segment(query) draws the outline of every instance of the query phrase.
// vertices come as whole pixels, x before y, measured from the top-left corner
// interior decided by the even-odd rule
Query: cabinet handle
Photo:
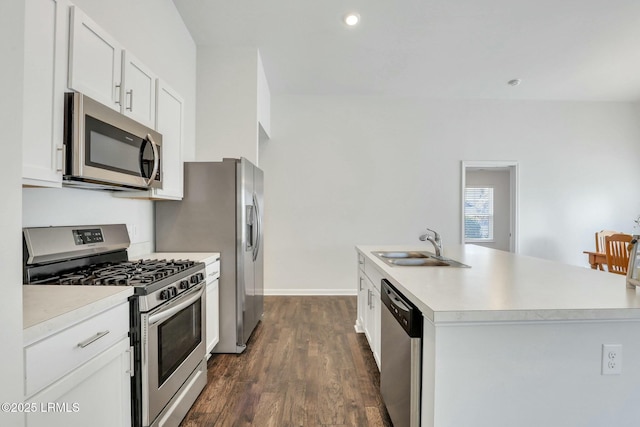
[[[215,271],[209,274],[208,276],[210,277],[215,275],[219,273],[218,269],[217,271]]]
[[[114,87],[116,88],[116,92],[118,96],[117,95],[117,100],[114,102],[118,105],[121,105],[121,89],[120,91],[121,86],[122,85],[118,84]]]
[[[129,354],[129,364],[130,362],[129,371],[130,377],[134,377],[135,373],[134,353],[134,349],[131,345],[127,351]]]
[[[60,147],[56,147],[56,171],[59,172],[63,172],[64,167],[63,162],[64,164],[64,156],[63,158],[64,150],[64,146]]]
[[[84,348],[88,346],[94,342],[108,334],[111,331],[107,330],[102,332],[98,332],[96,335],[89,338],[77,344],[77,347]]]
[[[367,292],[368,290],[368,307],[371,308],[371,290],[368,289]]]
[[[125,93],[128,94],[130,98],[129,98],[130,100],[129,107],[126,108],[127,110],[132,111],[133,109],[133,89],[130,90]]]
[[[359,279],[359,290],[362,291],[363,289],[362,285],[363,279],[361,276]]]

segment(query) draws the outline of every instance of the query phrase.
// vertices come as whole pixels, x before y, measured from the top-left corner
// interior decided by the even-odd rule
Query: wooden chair
[[[629,261],[629,245],[632,239],[632,236],[627,234],[614,234],[609,236],[605,236],[605,249],[608,268],[608,271],[617,274],[626,275]]]
[[[600,231],[595,233],[595,244],[596,252],[604,253],[606,252],[605,247],[605,238],[606,236],[610,236],[614,234],[618,234],[618,232],[617,231],[609,230],[602,230]]]

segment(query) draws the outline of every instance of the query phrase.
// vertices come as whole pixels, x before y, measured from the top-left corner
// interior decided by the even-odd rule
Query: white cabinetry
[[[66,86],[66,73],[70,3],[66,0],[25,0],[25,33],[23,120],[23,184],[28,185],[60,187],[62,182],[64,93]]]
[[[381,326],[381,313],[380,284],[383,276],[359,254],[358,259],[358,318],[356,321],[356,331],[365,333],[375,360],[379,369],[381,365],[380,349],[381,338],[380,334]]]
[[[86,95],[95,100],[116,110],[121,111],[121,100],[122,46],[77,7],[72,5],[70,31],[68,84],[70,88]]]
[[[118,111],[151,128],[155,128],[156,96],[156,75],[146,66],[78,8],[73,5],[71,14],[68,82],[69,88],[82,93],[97,101]]]
[[[131,426],[130,362],[131,352],[128,338],[124,338],[83,365],[30,398],[25,402],[36,411],[26,414],[26,427],[80,427],[93,426],[98,427]]]
[[[157,113],[156,117],[157,125],[156,130],[163,135],[162,157],[163,161],[163,189],[152,189],[154,198],[175,199],[183,199],[183,165],[182,152],[184,128],[184,100],[162,80],[157,79]]]
[[[206,265],[206,281],[207,285],[206,306],[206,346],[207,358],[209,358],[211,352],[219,341],[219,285],[220,263],[219,258],[213,262]]]
[[[156,122],[156,84],[157,76],[128,51],[123,51],[122,62],[123,60],[122,85],[123,89],[122,100],[123,113],[135,120],[151,128],[155,128]]]
[[[33,410],[26,415],[27,426],[105,426],[129,426],[131,422],[131,402],[132,349],[128,342],[129,306],[126,301],[102,312],[71,325],[62,326],[51,334],[24,347],[25,369],[25,401]]]

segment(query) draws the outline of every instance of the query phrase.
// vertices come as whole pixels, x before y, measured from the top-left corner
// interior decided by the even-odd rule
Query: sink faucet
[[[427,232],[419,237],[419,240],[423,241],[427,241],[431,242],[435,249],[436,257],[441,257],[442,245],[442,241],[439,233],[431,229],[427,229]],[[434,233],[432,237],[430,233]]]

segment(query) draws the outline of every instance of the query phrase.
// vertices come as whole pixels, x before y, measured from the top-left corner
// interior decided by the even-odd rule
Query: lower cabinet
[[[219,287],[220,265],[219,258],[215,258],[210,262],[206,262],[206,282],[207,286],[206,293],[206,346],[207,358],[209,358],[214,348],[219,341]]]
[[[124,338],[116,344],[28,399],[25,404],[29,410],[26,414],[26,427],[84,427],[89,426],[98,427],[131,426],[131,402],[130,379],[131,351],[128,338]]]
[[[219,280],[215,279],[212,283],[207,283],[206,300],[206,344],[207,358],[215,346],[219,341]]]
[[[381,303],[380,292],[365,274],[364,279],[367,289],[367,308],[364,317],[364,331],[379,369],[381,361],[380,356],[381,344],[380,346],[381,314]]]
[[[98,302],[96,308],[83,307],[74,312],[64,313],[70,317],[68,322],[53,321],[51,325],[34,325],[36,332],[30,331],[24,349],[25,373],[25,396],[24,409],[26,425],[30,427],[126,427],[131,425],[131,377],[133,373],[133,349],[130,345],[129,332],[129,304],[126,299],[130,292],[125,296],[118,297],[117,301],[109,302],[110,307],[103,307],[108,303]]]
[[[367,339],[377,365],[379,369],[381,365],[380,349],[381,337],[380,335],[381,325],[381,306],[380,289],[381,275],[370,267],[366,265],[363,257],[359,253],[358,258],[359,267],[358,272],[358,317],[356,321],[356,328],[357,332],[364,332]]]

